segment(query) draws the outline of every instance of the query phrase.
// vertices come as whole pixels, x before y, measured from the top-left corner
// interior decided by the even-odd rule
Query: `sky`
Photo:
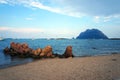
[[[98,29],[100,30],[110,38],[120,38],[120,0],[0,0],[0,37],[9,38],[68,38],[77,37],[79,34],[87,29],[91,29],[93,28]]]

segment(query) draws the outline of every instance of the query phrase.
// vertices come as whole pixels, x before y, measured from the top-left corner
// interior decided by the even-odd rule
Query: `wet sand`
[[[0,80],[120,80],[120,54],[116,54],[112,55],[103,56],[85,57],[73,58],[61,59],[57,58],[51,59],[46,59],[35,61],[31,63],[23,64],[24,65],[15,66],[3,69],[0,69]]]

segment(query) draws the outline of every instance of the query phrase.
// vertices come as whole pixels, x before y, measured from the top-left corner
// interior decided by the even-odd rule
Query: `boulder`
[[[65,51],[63,55],[65,58],[72,57],[73,57],[72,50],[72,46],[67,46]]]
[[[37,53],[39,53],[39,54],[43,51],[41,50],[43,49],[40,48],[36,49]]]
[[[24,43],[23,42],[22,47],[26,49],[27,47],[28,49],[28,44]]]
[[[39,56],[42,51],[43,50],[39,48],[35,50],[32,50],[32,54],[35,56]]]
[[[40,57],[51,57],[53,52],[52,51],[52,47],[50,46],[46,46],[46,47],[42,49],[42,51],[40,55]]]
[[[14,50],[16,47],[16,43],[12,42],[10,44],[10,48]]]
[[[23,48],[23,53],[25,54],[29,54],[30,50],[30,48]]]
[[[49,52],[49,54],[48,52],[46,56],[49,57],[53,57],[53,56],[52,52]]]
[[[24,54],[24,51],[22,47],[18,47],[20,48],[17,50],[17,53],[22,54]]]
[[[32,54],[35,56],[39,55],[38,54],[36,50],[32,50]]]
[[[20,43],[16,43],[14,48],[14,52],[15,51],[19,53],[19,50],[22,49],[21,44]]]
[[[10,47],[10,52],[13,56],[13,54],[27,56],[25,55],[30,55],[31,50],[32,51],[29,47],[28,44],[24,43],[23,44],[11,42]]]
[[[5,53],[9,53],[10,51],[11,50],[7,47],[3,50],[4,52]]]

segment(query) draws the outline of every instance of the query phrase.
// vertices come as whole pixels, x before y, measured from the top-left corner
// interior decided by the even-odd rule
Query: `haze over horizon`
[[[9,38],[60,38],[60,37],[64,38],[68,38],[77,37],[79,34],[87,29],[91,29],[93,28],[101,30],[102,32],[110,38],[120,38],[120,0],[108,0],[110,1],[104,0],[0,0],[0,37]]]

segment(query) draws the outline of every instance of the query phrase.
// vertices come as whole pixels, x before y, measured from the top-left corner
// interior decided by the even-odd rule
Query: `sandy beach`
[[[23,64],[24,65],[15,66],[3,69],[0,69],[0,80],[120,80],[120,54],[116,54],[112,55],[103,56],[85,57],[73,58],[61,59],[57,58],[51,59],[46,59],[35,61],[31,63]]]

